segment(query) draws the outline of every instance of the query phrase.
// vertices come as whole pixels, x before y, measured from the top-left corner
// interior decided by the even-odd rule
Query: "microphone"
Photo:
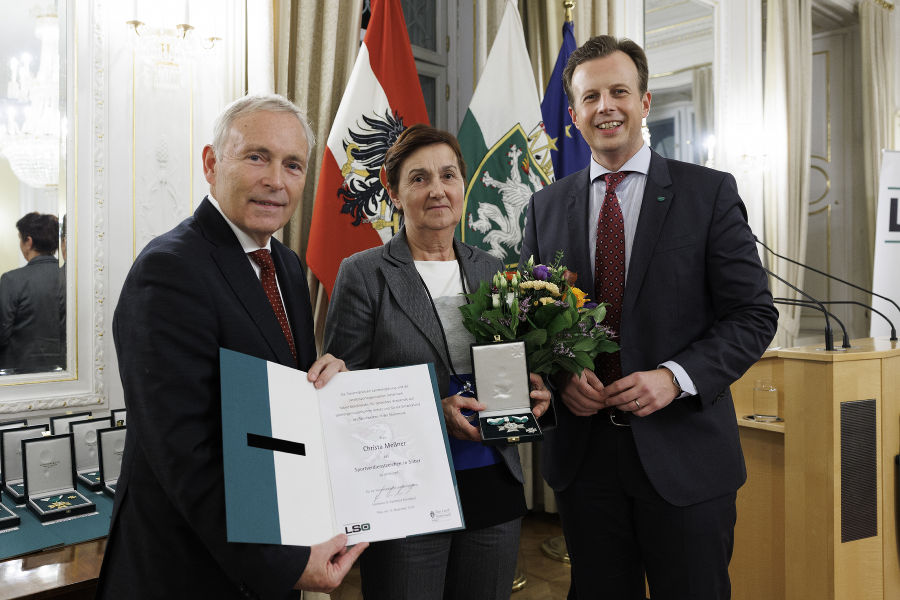
[[[807,307],[820,310],[819,306],[810,302],[788,298],[774,298],[773,301],[778,304]],[[828,311],[824,312],[838,323],[842,331],[842,348],[846,349],[851,348],[847,331],[841,320],[835,315]],[[823,301],[822,304],[827,304],[828,302]]]
[[[754,235],[755,241],[770,253],[779,258],[817,273],[875,297],[883,299],[891,304],[900,312],[900,306],[893,300],[887,297],[866,289],[833,275],[780,254],[771,249],[756,236]],[[877,311],[871,306],[856,302],[857,304],[875,312],[887,320],[891,328],[891,341],[897,341],[896,332],[892,323],[885,315]]]
[[[881,316],[888,324],[891,330],[890,341],[897,341],[896,330],[892,322],[884,314],[873,307],[857,301],[847,300],[842,300],[840,301],[821,301],[823,305],[834,304],[854,304],[865,308]]]
[[[790,288],[804,296],[817,305],[825,317],[825,351],[834,351],[833,334],[829,319],[829,314],[822,303],[789,282],[763,266],[763,270],[769,275],[785,284]]]

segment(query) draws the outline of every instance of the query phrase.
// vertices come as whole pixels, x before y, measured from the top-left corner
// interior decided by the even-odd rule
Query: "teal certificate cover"
[[[228,541],[312,546],[342,532],[348,535],[351,543],[389,539],[463,528],[463,523],[453,466],[432,364],[338,373],[320,391],[307,381],[305,372],[220,348],[223,444]]]

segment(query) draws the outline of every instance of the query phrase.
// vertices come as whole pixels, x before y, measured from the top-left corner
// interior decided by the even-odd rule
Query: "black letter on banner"
[[[890,207],[889,230],[891,232],[895,232],[900,231],[900,214],[898,214],[898,198],[890,198]]]

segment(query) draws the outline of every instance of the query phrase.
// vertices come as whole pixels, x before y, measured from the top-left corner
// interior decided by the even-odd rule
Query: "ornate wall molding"
[[[107,243],[106,236],[108,209],[106,205],[107,179],[106,167],[108,142],[106,133],[107,117],[106,112],[108,61],[107,23],[104,0],[92,0],[92,45],[91,52],[92,62],[91,85],[93,102],[91,108],[92,138],[91,142],[93,159],[92,170],[93,259],[91,278],[93,289],[92,323],[93,327],[92,344],[93,396],[105,401],[105,384],[104,380],[105,362],[104,348],[105,318],[104,305],[107,287],[106,254]]]
[[[105,398],[93,394],[71,397],[58,396],[16,401],[9,401],[0,403],[0,415],[17,414],[48,410],[57,410],[78,407],[92,407],[104,404]]]

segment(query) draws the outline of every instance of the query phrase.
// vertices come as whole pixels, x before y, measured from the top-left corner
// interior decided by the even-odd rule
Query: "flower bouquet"
[[[579,375],[584,368],[593,368],[595,356],[602,352],[616,352],[619,346],[610,339],[610,329],[602,324],[606,311],[606,304],[589,302],[585,293],[574,286],[577,275],[569,271],[562,264],[563,253],[558,251],[552,264],[534,264],[532,257],[516,271],[497,273],[490,282],[482,282],[477,291],[467,295],[469,302],[460,307],[464,325],[479,343],[518,341],[524,342],[529,370],[539,374],[548,375],[564,370]]]

